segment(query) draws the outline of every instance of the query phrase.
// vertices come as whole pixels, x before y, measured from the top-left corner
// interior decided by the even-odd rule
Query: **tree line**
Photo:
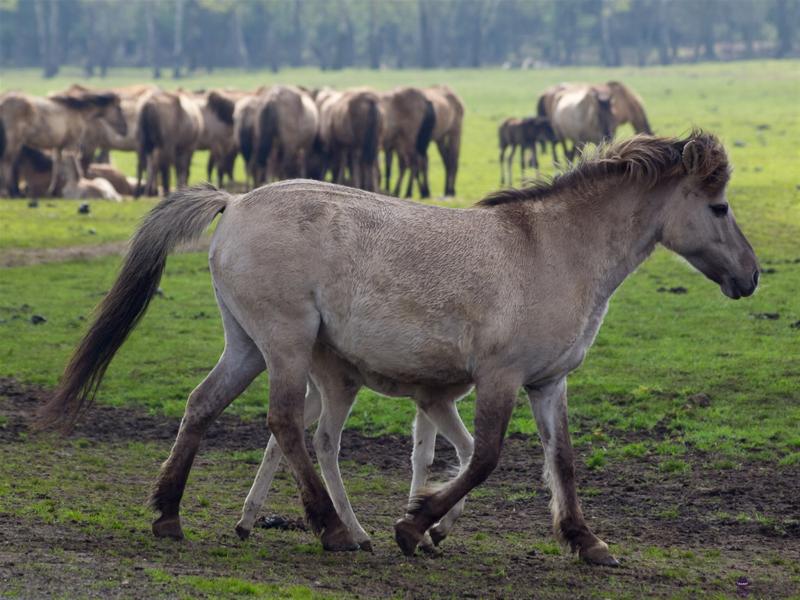
[[[55,76],[63,65],[81,66],[88,76],[103,75],[112,67],[151,67],[156,78],[166,75],[177,78],[196,71],[228,67],[251,69],[315,66],[328,71],[350,67],[389,68],[445,68],[496,65],[519,67],[585,65],[640,65],[709,60],[732,60],[796,55],[800,0],[157,0],[0,0],[0,67],[41,67],[45,77]]]

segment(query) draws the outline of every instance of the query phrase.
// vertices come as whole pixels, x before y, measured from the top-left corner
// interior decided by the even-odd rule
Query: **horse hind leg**
[[[556,537],[569,546],[573,552],[578,552],[581,558],[588,563],[615,567],[619,564],[611,554],[606,543],[597,537],[586,524],[577,495],[575,480],[574,454],[569,435],[566,396],[566,379],[541,389],[528,389],[529,400],[536,420],[545,454],[545,480],[551,489],[551,499],[550,506],[553,517],[553,526]]]
[[[189,397],[179,431],[168,458],[162,466],[150,499],[151,506],[161,514],[152,525],[153,533],[158,537],[183,538],[179,512],[179,507],[190,469],[202,438],[208,428],[219,415],[238,395],[242,393],[257,375],[264,370],[265,363],[257,347],[220,301],[220,309],[225,331],[226,345],[218,363]]]
[[[269,331],[269,338],[256,341],[264,354],[270,376],[270,386],[268,424],[290,466],[298,484],[307,519],[313,531],[319,534],[324,549],[333,551],[356,550],[358,546],[339,516],[321,478],[312,464],[303,435],[303,410],[307,381],[311,366],[312,352],[321,318],[311,304],[297,307],[291,318],[283,320],[275,319]]]
[[[244,540],[250,535],[258,513],[265,503],[271,483],[283,457],[281,450],[274,435],[270,435],[263,458],[242,509],[242,514],[236,526],[236,532],[240,539]],[[321,411],[321,397],[318,388],[309,379],[304,411],[304,424],[306,428],[319,419]]]

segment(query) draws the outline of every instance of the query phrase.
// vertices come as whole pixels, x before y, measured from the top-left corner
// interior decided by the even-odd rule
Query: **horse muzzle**
[[[726,276],[723,279],[720,285],[722,292],[728,297],[735,300],[744,297],[749,297],[754,293],[758,285],[760,273],[758,269],[755,269],[749,279],[743,280],[739,278]]]

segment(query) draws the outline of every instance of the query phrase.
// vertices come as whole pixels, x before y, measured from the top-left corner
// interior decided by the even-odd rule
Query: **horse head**
[[[597,107],[598,123],[603,140],[608,141],[612,139],[615,131],[615,119],[613,113],[612,96],[609,92],[593,90],[592,94],[595,98]]]
[[[759,281],[759,265],[753,249],[739,228],[727,201],[725,191],[729,176],[729,167],[724,148],[714,136],[697,132],[688,139],[679,142],[675,150],[680,153],[683,181],[675,187],[672,198],[665,205],[665,216],[660,240],[665,246],[679,254],[707,277],[719,285],[725,296],[736,299],[753,294]]]

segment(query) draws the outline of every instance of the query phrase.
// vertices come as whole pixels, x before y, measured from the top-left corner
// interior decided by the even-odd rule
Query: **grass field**
[[[571,430],[579,453],[579,485],[590,522],[615,544],[624,568],[611,572],[583,567],[560,553],[548,533],[547,492],[539,481],[541,458],[529,409],[520,398],[510,428],[515,435],[497,474],[471,496],[468,511],[438,559],[402,559],[389,534],[409,482],[406,454],[413,408],[409,401],[384,399],[363,390],[348,424],[343,471],[356,511],[374,535],[375,555],[320,556],[310,533],[261,531],[243,545],[231,534],[265,437],[259,426],[266,411],[266,378],[261,378],[231,407],[229,426],[250,432],[230,444],[211,441],[189,481],[184,506],[190,542],[180,546],[150,540],[143,500],[174,432],[138,439],[135,423],[176,425],[187,395],[216,360],[223,344],[204,254],[178,254],[169,260],[161,294],[110,368],[98,399],[104,420],[90,423],[112,431],[118,414],[131,422],[114,438],[85,427],[76,440],[29,436],[21,422],[32,401],[55,383],[94,306],[115,277],[118,256],[0,269],[0,373],[6,398],[0,406],[0,529],[11,532],[0,548],[0,595],[51,595],[66,584],[90,596],[125,595],[312,597],[356,595],[518,597],[728,596],[736,594],[736,578],[748,577],[750,597],[792,597],[800,591],[800,504],[795,490],[800,468],[800,159],[799,62],[759,62],[616,70],[319,72],[306,70],[265,73],[224,72],[179,82],[189,88],[228,86],[250,88],[273,81],[344,86],[450,83],[468,106],[456,198],[444,203],[466,207],[498,186],[496,126],[505,116],[531,114],[539,90],[560,80],[623,80],[643,95],[652,126],[661,135],[680,135],[697,125],[720,135],[735,167],[728,197],[765,270],[760,290],[753,298],[733,303],[678,258],[661,249],[617,292],[593,349],[570,381]],[[22,201],[0,200],[0,254],[123,242],[153,202],[93,203],[90,215],[78,215],[76,201],[42,201],[37,209]],[[1,87],[41,93],[66,87],[78,74],[44,82],[33,72],[0,73]],[[299,515],[292,479],[283,474],[265,512]],[[141,82],[143,71],[119,72],[107,85]],[[358,452],[365,436],[380,437],[382,452]],[[443,187],[441,163],[432,157],[434,194]],[[197,153],[192,180],[203,178],[205,157]],[[130,174],[133,156],[118,154],[113,159]],[[472,421],[472,397],[461,402],[462,417]],[[32,559],[13,560],[21,543]],[[87,567],[86,556],[100,562],[95,572]],[[381,464],[386,447],[396,453]],[[32,316],[47,318],[34,326]]]

